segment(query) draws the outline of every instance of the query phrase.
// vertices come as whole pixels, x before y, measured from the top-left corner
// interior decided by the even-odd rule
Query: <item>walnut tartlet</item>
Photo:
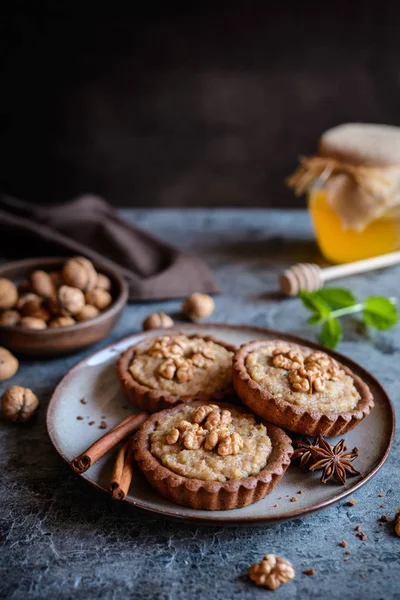
[[[339,363],[327,354],[302,346],[278,340],[256,341],[242,346],[235,354],[233,361],[233,381],[235,390],[243,403],[264,419],[280,427],[302,434],[332,436],[341,435],[352,429],[368,415],[373,407],[373,397],[367,385],[347,367]]]
[[[210,405],[197,401],[179,405],[152,415],[135,435],[133,446],[135,460],[151,486],[163,496],[178,504],[201,510],[228,510],[242,507],[261,500],[277,485],[288,467],[293,450],[289,437],[280,429],[272,425],[257,422],[254,416],[230,404],[220,403]]]
[[[118,376],[126,394],[133,404],[140,409],[155,412],[190,399],[195,399],[204,401],[229,399],[233,396],[232,373],[232,358],[236,347],[210,336],[175,334],[146,339],[131,347],[122,354],[117,365]]]

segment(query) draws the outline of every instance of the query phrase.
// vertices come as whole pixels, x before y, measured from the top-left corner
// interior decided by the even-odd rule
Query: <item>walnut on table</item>
[[[295,575],[295,571],[291,563],[282,557],[272,554],[268,554],[258,563],[253,564],[249,569],[249,578],[259,586],[263,586],[273,590],[277,589],[282,584],[294,579]]]
[[[198,321],[203,319],[211,315],[215,308],[215,304],[213,299],[209,295],[205,294],[198,293],[194,293],[185,300],[182,306],[182,312],[187,315],[190,319],[194,321]]]
[[[168,328],[174,326],[174,322],[171,317],[163,312],[157,312],[149,315],[143,322],[143,330],[147,331],[147,330],[164,328]]]
[[[35,412],[39,404],[39,401],[37,397],[29,388],[25,388],[16,385],[9,388],[5,391],[1,399],[1,412],[3,417],[14,422],[24,422],[29,420]]]
[[[397,536],[400,537],[400,512],[397,512],[395,516],[394,523],[394,530]]]
[[[19,363],[16,357],[4,347],[0,347],[0,381],[4,381],[14,376],[18,369]]]

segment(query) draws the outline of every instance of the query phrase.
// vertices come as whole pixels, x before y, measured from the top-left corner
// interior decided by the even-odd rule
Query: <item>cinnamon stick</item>
[[[133,475],[134,461],[132,446],[132,440],[130,439],[120,448],[115,462],[110,485],[110,490],[113,498],[119,500],[124,500],[129,490]]]
[[[70,464],[73,470],[80,474],[86,471],[98,460],[112,448],[116,446],[121,441],[136,430],[146,421],[149,416],[147,412],[140,412],[142,413],[130,415],[103,436],[81,454],[72,460]]]

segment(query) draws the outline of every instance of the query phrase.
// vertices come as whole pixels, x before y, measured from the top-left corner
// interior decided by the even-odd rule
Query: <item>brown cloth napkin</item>
[[[93,195],[83,195],[69,202],[52,207],[37,207],[23,201],[6,196],[0,196],[0,253],[3,257],[12,258],[51,255],[83,255],[94,261],[120,272],[128,282],[130,292],[129,297],[131,301],[168,299],[184,297],[194,292],[217,293],[219,289],[208,267],[197,257],[180,250],[127,222],[120,218],[106,201]]]

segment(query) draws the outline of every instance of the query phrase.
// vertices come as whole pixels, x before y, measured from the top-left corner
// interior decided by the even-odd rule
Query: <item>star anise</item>
[[[310,464],[313,460],[312,447],[318,447],[319,443],[319,436],[313,441],[307,438],[304,440],[295,440],[294,443],[295,449],[292,456],[292,461],[299,460],[300,467],[304,470],[309,470]]]
[[[347,450],[344,439],[340,440],[335,446],[330,445],[321,435],[317,445],[312,446],[311,451],[314,462],[309,468],[310,471],[323,471],[321,480],[324,484],[333,477],[344,486],[347,476],[355,476],[360,474],[353,466],[351,462],[355,460],[358,456],[358,452],[355,447],[350,453]]]

